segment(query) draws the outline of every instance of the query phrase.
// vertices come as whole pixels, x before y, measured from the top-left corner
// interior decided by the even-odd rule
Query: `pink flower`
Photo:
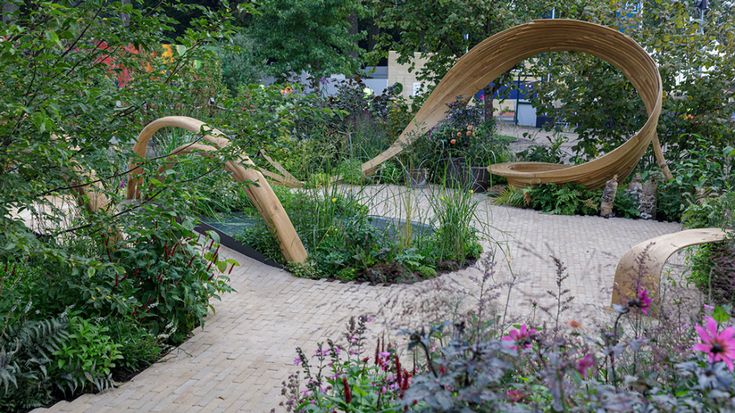
[[[648,315],[648,313],[651,307],[652,301],[646,289],[639,289],[637,295],[638,305],[644,315]]]
[[[584,377],[587,377],[587,370],[595,365],[595,360],[592,354],[588,353],[581,358],[577,361],[576,366],[577,371]]]
[[[294,365],[299,366],[301,365],[302,361],[300,357],[298,356],[296,357],[295,357],[293,361]]]
[[[694,346],[692,350],[706,352],[710,363],[723,361],[732,372],[735,368],[733,362],[735,359],[735,327],[730,326],[718,333],[718,326],[716,321],[711,317],[706,317],[704,326],[698,325],[694,327],[702,341]]]
[[[518,347],[525,349],[531,348],[532,342],[532,338],[538,333],[534,328],[529,328],[524,324],[520,326],[520,329],[512,329],[509,331],[509,335],[502,337],[502,341],[511,341],[517,344],[511,347],[514,349],[518,349]]]

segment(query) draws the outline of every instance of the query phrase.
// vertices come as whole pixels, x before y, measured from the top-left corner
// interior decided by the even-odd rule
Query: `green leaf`
[[[50,31],[46,31],[45,35],[47,39],[53,42],[59,46],[60,48],[62,45],[60,39],[58,35],[55,31],[49,30]]]
[[[726,323],[730,318],[730,315],[728,311],[722,306],[716,306],[713,312],[713,319],[719,323],[720,324]]]

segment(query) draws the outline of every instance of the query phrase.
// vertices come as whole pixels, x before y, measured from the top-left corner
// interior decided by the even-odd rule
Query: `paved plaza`
[[[279,411],[281,384],[296,368],[293,364],[295,346],[301,346],[309,353],[317,342],[339,337],[349,316],[367,314],[374,315],[371,334],[386,333],[400,343],[395,327],[401,324],[412,325],[433,315],[423,314],[422,298],[441,290],[441,297],[464,297],[471,306],[480,273],[476,266],[416,284],[385,286],[297,278],[286,272],[225,249],[224,254],[241,262],[231,275],[232,286],[237,290],[214,303],[216,310],[189,340],[128,382],[101,394],[86,394],[71,402],[61,402],[49,409],[37,409],[36,412],[268,412],[273,408]],[[479,203],[477,226],[492,240],[485,241],[486,251],[494,251],[496,265],[493,282],[502,287],[508,280],[516,280],[510,295],[508,317],[533,317],[541,322],[543,317],[537,307],[549,304],[547,290],[555,289],[556,271],[551,255],[563,261],[569,275],[566,286],[575,298],[566,319],[573,317],[589,325],[606,320],[616,262],[626,250],[643,240],[679,230],[680,224],[629,219],[549,215],[530,210],[496,206],[483,194],[474,194]],[[431,215],[424,196],[432,188],[410,192],[398,187],[368,187],[360,194],[376,214],[400,217],[400,200],[415,201],[419,214]],[[674,265],[682,259],[674,257]]]

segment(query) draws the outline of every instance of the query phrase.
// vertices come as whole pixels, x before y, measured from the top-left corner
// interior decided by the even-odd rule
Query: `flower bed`
[[[655,304],[644,289],[626,305],[616,307],[615,317],[596,335],[574,319],[563,323],[571,299],[563,288],[563,267],[559,267],[557,278],[556,308],[547,309],[548,321],[542,324],[521,323],[508,325],[503,322],[505,315],[487,313],[491,300],[479,299],[477,308],[450,321],[408,331],[408,345],[405,350],[379,339],[375,347],[369,346],[366,336],[368,317],[351,319],[343,340],[319,344],[314,355],[308,355],[299,347],[295,364],[301,369],[284,382],[284,401],[280,404],[293,412],[370,411],[397,412],[413,411],[434,412],[459,411],[547,412],[562,411],[729,411],[735,407],[735,331],[730,314],[724,307],[706,307],[690,322],[665,318],[659,323],[645,317]],[[493,287],[479,289],[479,297],[493,297]],[[486,262],[483,286],[487,285],[493,266]]]
[[[436,228],[424,223],[369,215],[367,206],[359,202],[356,196],[332,187],[313,190],[291,192],[279,189],[279,197],[311,257],[306,264],[288,266],[295,275],[311,278],[333,278],[345,281],[363,281],[378,283],[412,282],[436,276],[438,272],[455,270],[475,261],[482,251],[477,232],[470,224],[476,205],[468,191],[455,191],[438,198],[434,208],[438,218]],[[273,261],[285,264],[275,239],[264,223],[259,220],[255,225],[246,228],[235,237]],[[245,214],[256,215],[255,209],[246,209]]]

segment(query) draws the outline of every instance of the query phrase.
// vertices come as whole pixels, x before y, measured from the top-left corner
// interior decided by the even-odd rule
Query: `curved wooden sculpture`
[[[252,182],[256,184],[246,185],[246,193],[267,224],[274,232],[278,240],[282,254],[288,262],[299,263],[305,262],[307,258],[307,253],[286,212],[270,186],[263,175],[249,157],[241,154],[238,161],[226,161],[224,166],[237,182]],[[153,135],[163,128],[172,127],[185,129],[195,133],[204,132],[203,140],[214,146],[197,143],[183,145],[172,152],[172,154],[179,154],[191,152],[212,153],[229,145],[229,141],[222,132],[208,127],[202,122],[194,118],[179,116],[172,116],[158,119],[148,124],[139,135],[133,149],[138,156],[145,158],[148,145]],[[138,189],[141,182],[143,170],[138,162],[133,161],[130,166],[131,171],[129,177],[127,191],[128,198],[132,199],[140,197]]]
[[[278,184],[291,188],[303,188],[304,182],[300,181],[296,178],[278,162],[273,159],[267,154],[265,150],[261,149],[257,154],[264,159],[279,172],[281,175],[269,171],[264,169],[260,169],[261,173]]]
[[[616,173],[621,180],[626,178],[652,143],[659,166],[667,177],[671,176],[666,165],[656,131],[662,103],[662,83],[655,61],[635,41],[614,29],[591,23],[574,20],[555,19],[551,20],[538,20],[514,27],[489,37],[460,58],[439,83],[414,118],[390,148],[362,165],[363,173],[372,173],[382,163],[398,154],[424,131],[436,126],[445,116],[447,105],[461,95],[467,100],[478,91],[523,60],[543,52],[564,51],[578,51],[592,54],[616,66],[632,83],[644,102],[649,118],[640,130],[627,142],[613,151],[593,161],[584,164],[572,166],[544,163],[509,163],[490,166],[491,173],[507,177],[510,185],[521,186],[543,183],[577,182],[589,187],[600,187]]]
[[[702,229],[692,229],[664,235],[647,240],[636,245],[624,254],[617,266],[615,274],[611,304],[626,305],[630,299],[636,298],[639,288],[646,289],[651,296],[656,297],[658,294],[661,275],[665,263],[672,254],[685,247],[707,243],[722,241],[728,236],[727,232],[717,228],[706,228]]]

